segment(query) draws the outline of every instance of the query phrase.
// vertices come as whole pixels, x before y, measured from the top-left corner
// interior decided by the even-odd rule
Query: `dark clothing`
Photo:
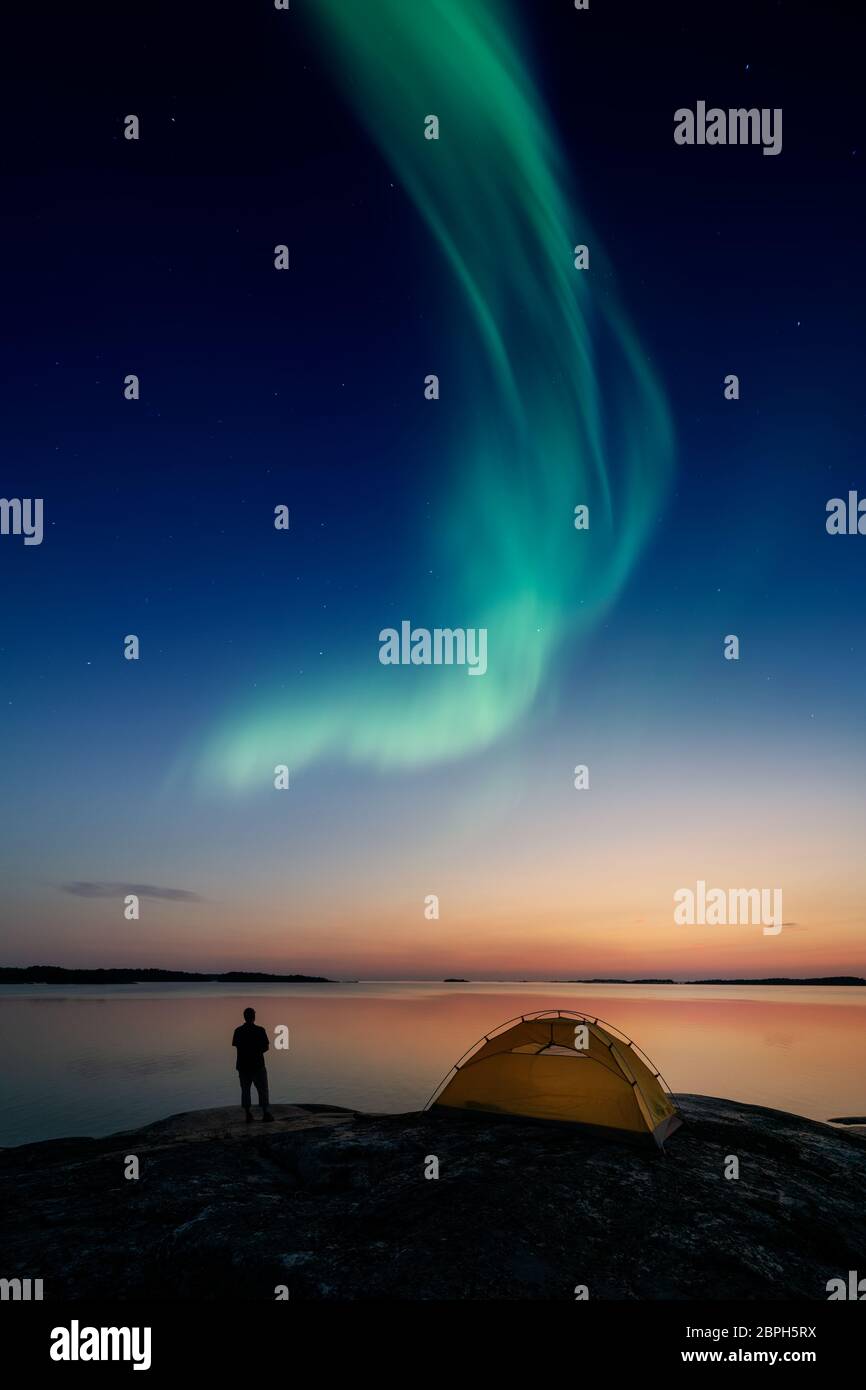
[[[248,1110],[251,1108],[251,1084],[256,1088],[258,1104],[266,1111],[269,1103],[268,1081],[266,1069],[264,1063],[260,1062],[256,1068],[248,1070],[239,1070],[239,1078],[241,1089],[241,1101],[242,1107]]]
[[[246,1023],[235,1029],[232,1044],[237,1050],[236,1069],[240,1072],[254,1073],[260,1069],[264,1072],[264,1054],[269,1048],[268,1034],[264,1028],[252,1023]]]

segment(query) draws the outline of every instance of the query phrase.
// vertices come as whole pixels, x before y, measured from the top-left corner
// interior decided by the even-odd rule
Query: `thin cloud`
[[[145,898],[184,902],[200,902],[205,901],[199,894],[182,889],[146,884],[82,881],[78,881],[60,885],[60,891],[79,897],[103,899],[133,894],[141,898]]]

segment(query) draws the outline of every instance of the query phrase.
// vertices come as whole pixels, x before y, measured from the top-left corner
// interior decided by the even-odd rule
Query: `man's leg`
[[[269,1097],[268,1080],[266,1068],[263,1063],[256,1073],[255,1082],[259,1103],[262,1109],[263,1119],[272,1119],[269,1109]]]
[[[251,1084],[252,1078],[250,1073],[245,1071],[240,1071],[238,1073],[241,1089],[241,1103],[246,1113],[247,1120],[252,1121],[251,1104]]]

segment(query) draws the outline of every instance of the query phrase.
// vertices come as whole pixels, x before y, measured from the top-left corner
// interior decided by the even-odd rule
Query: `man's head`
[[[249,1007],[244,1010],[243,1016],[246,1022],[251,1023],[255,1020],[256,1015],[254,1008]]]

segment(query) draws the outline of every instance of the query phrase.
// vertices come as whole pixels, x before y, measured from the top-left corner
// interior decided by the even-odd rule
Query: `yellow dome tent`
[[[452,1108],[577,1124],[617,1137],[652,1137],[659,1146],[682,1122],[660,1074],[629,1038],[611,1025],[593,1017],[568,1010],[546,1010],[512,1019],[481,1039],[456,1064],[431,1097],[426,1108]]]

